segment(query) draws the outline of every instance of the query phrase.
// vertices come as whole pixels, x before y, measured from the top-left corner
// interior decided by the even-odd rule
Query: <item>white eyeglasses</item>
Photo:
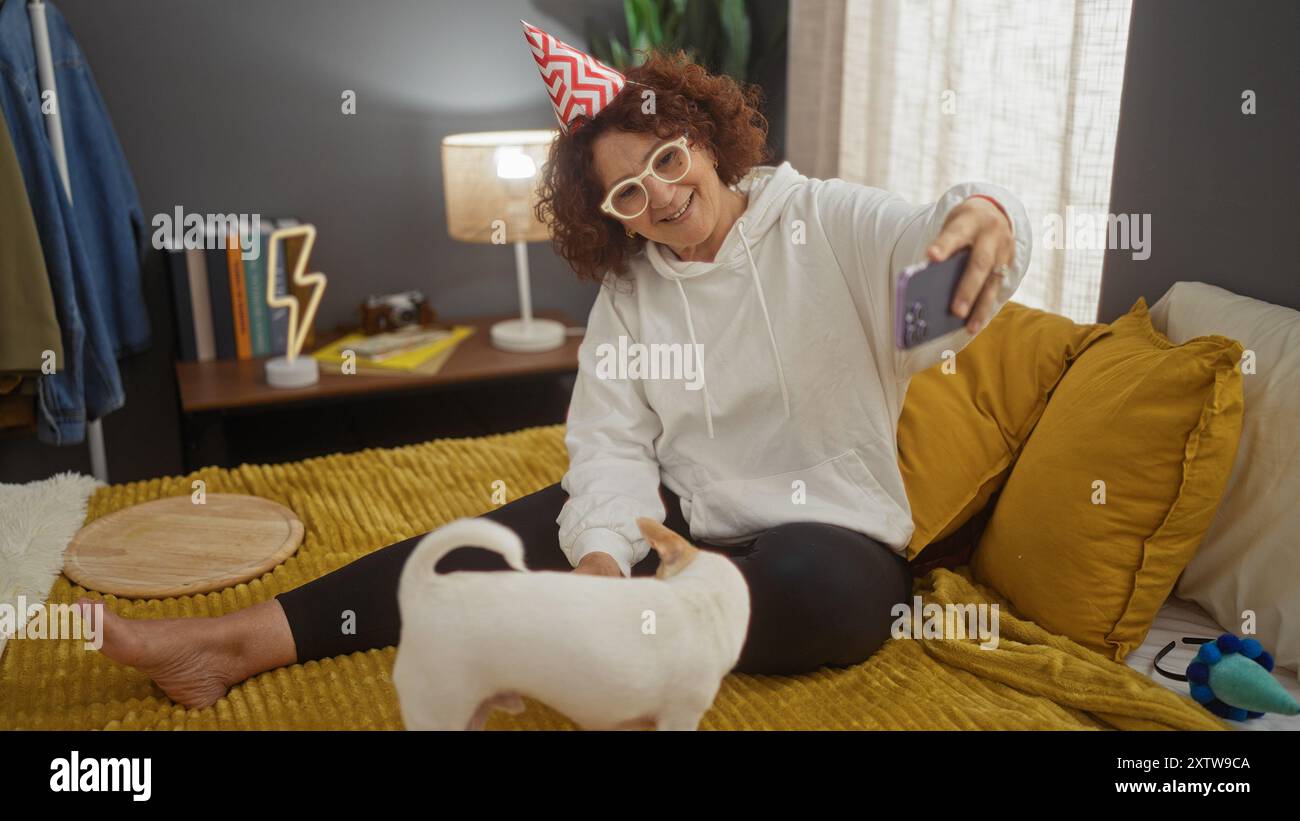
[[[651,175],[665,183],[676,183],[689,173],[691,166],[691,154],[688,138],[684,135],[675,140],[660,146],[651,156],[644,171],[635,177],[629,177],[614,184],[601,206],[602,211],[620,219],[631,220],[641,215],[649,206],[649,196],[642,180]]]

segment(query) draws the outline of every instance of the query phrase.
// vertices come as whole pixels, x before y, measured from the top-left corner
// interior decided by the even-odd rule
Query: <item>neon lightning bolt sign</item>
[[[308,331],[311,326],[326,285],[326,277],[322,272],[306,273],[307,263],[316,238],[316,229],[312,224],[277,229],[271,234],[269,245],[267,288],[267,304],[273,308],[288,308],[288,334],[286,358],[291,364],[300,353]],[[300,236],[304,238],[303,246],[295,261],[291,282],[298,287],[314,286],[305,309],[299,316],[300,305],[297,298],[290,293],[278,298],[275,293],[275,272],[280,241]]]

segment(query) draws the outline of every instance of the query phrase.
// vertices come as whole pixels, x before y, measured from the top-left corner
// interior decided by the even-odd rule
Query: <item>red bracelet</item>
[[[1007,220],[1014,234],[1014,223],[1005,209],[1000,202],[990,196],[982,194],[975,194],[968,197],[968,199],[979,198],[984,199],[995,205]]]

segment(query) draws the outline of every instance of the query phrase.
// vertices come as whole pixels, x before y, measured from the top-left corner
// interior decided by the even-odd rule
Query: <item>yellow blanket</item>
[[[1001,640],[997,650],[979,649],[976,640],[893,640],[861,666],[791,677],[730,675],[702,726],[707,729],[1225,729],[1219,721],[1185,696],[1175,695],[1136,672],[1015,616],[1001,601]],[[137,601],[105,597],[115,612],[133,618],[167,618],[216,615],[235,611],[321,576],[381,546],[428,531],[449,520],[490,510],[495,481],[502,480],[510,500],[558,481],[567,465],[560,426],[476,439],[436,441],[409,447],[333,456],[280,465],[201,470],[194,474],[102,488],[90,501],[88,520],[155,498],[190,494],[193,478],[204,478],[209,492],[247,493],[272,499],[296,510],[307,531],[299,553],[260,579],[215,593],[176,599]],[[187,710],[172,703],[141,673],[114,664],[75,641],[11,640],[0,663],[0,729],[398,729],[402,725],[391,674],[393,647],[273,670],[242,683],[209,709]],[[998,598],[963,574],[940,570],[916,581],[916,592],[935,604],[998,602]],[[570,724],[538,703],[518,717],[495,713],[490,728],[564,728]],[[51,592],[50,602],[72,602],[83,591],[61,576]]]

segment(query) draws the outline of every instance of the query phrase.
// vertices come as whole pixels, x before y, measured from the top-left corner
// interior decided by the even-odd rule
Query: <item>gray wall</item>
[[[251,212],[296,217],[314,223],[320,232],[312,266],[330,276],[317,327],[328,328],[353,320],[357,304],[369,293],[421,288],[446,317],[517,310],[513,254],[509,248],[461,243],[448,239],[442,197],[440,139],[459,131],[551,127],[555,121],[517,20],[524,18],[571,42],[580,43],[584,5],[621,8],[618,3],[565,3],[572,27],[523,0],[428,1],[416,0],[179,0],[56,0],[88,57],[134,174],[146,216],[181,207],[197,213]],[[584,321],[595,291],[577,282],[546,242],[529,246],[535,307],[565,309],[575,320]],[[349,116],[340,111],[343,90],[357,92],[357,114]]]
[[[1269,0],[1136,0],[1133,6],[1113,176],[1110,210],[1114,213],[1151,214],[1151,256],[1145,260],[1133,260],[1130,251],[1111,250],[1106,253],[1098,321],[1109,322],[1126,312],[1140,295],[1151,305],[1177,280],[1204,281],[1247,296],[1300,309],[1296,238],[1297,192],[1300,188],[1300,107],[1296,99],[1300,62],[1295,36],[1300,32],[1300,3]],[[1243,115],[1241,94],[1247,88],[1256,92],[1257,114]]]
[[[453,242],[446,234],[439,145],[443,135],[464,131],[550,127],[556,122],[517,20],[526,19],[570,43],[583,46],[588,18],[623,27],[622,0],[161,0],[53,0],[70,24],[97,80],[135,178],[146,217],[180,207],[195,213],[255,212],[310,220],[320,231],[312,265],[331,277],[317,323],[323,329],[354,321],[356,306],[368,293],[423,288],[444,318],[517,311],[512,249]],[[165,276],[160,256],[147,258],[143,274],[157,341],[151,352],[121,362],[128,405],[104,421],[111,478],[120,482],[182,471]],[[529,245],[535,307],[562,310],[582,324],[595,294],[594,286],[579,283],[546,242]],[[39,444],[33,436],[0,440],[0,482],[28,481],[63,470],[90,471],[85,446],[54,448]],[[785,69],[783,28],[789,0],[753,0],[755,41],[779,44],[755,78],[768,90],[775,147],[783,145]],[[343,116],[340,96],[346,88],[357,92],[357,114]]]
[[[357,304],[369,293],[421,288],[445,317],[516,311],[518,304],[511,248],[456,242],[447,237],[440,155],[441,137],[455,132],[552,127],[556,121],[517,20],[523,18],[580,47],[588,17],[623,25],[620,0],[221,0],[56,0],[88,57],[135,176],[146,216],[182,207],[197,213],[249,212],[302,218],[320,230],[312,265],[330,276],[318,327],[353,322]],[[593,287],[580,283],[547,243],[534,243],[529,248],[535,308],[564,310],[581,324],[594,298]],[[755,16],[783,20],[786,0],[759,0]],[[342,91],[356,91],[356,115],[341,113]],[[783,58],[767,73],[784,83]]]

